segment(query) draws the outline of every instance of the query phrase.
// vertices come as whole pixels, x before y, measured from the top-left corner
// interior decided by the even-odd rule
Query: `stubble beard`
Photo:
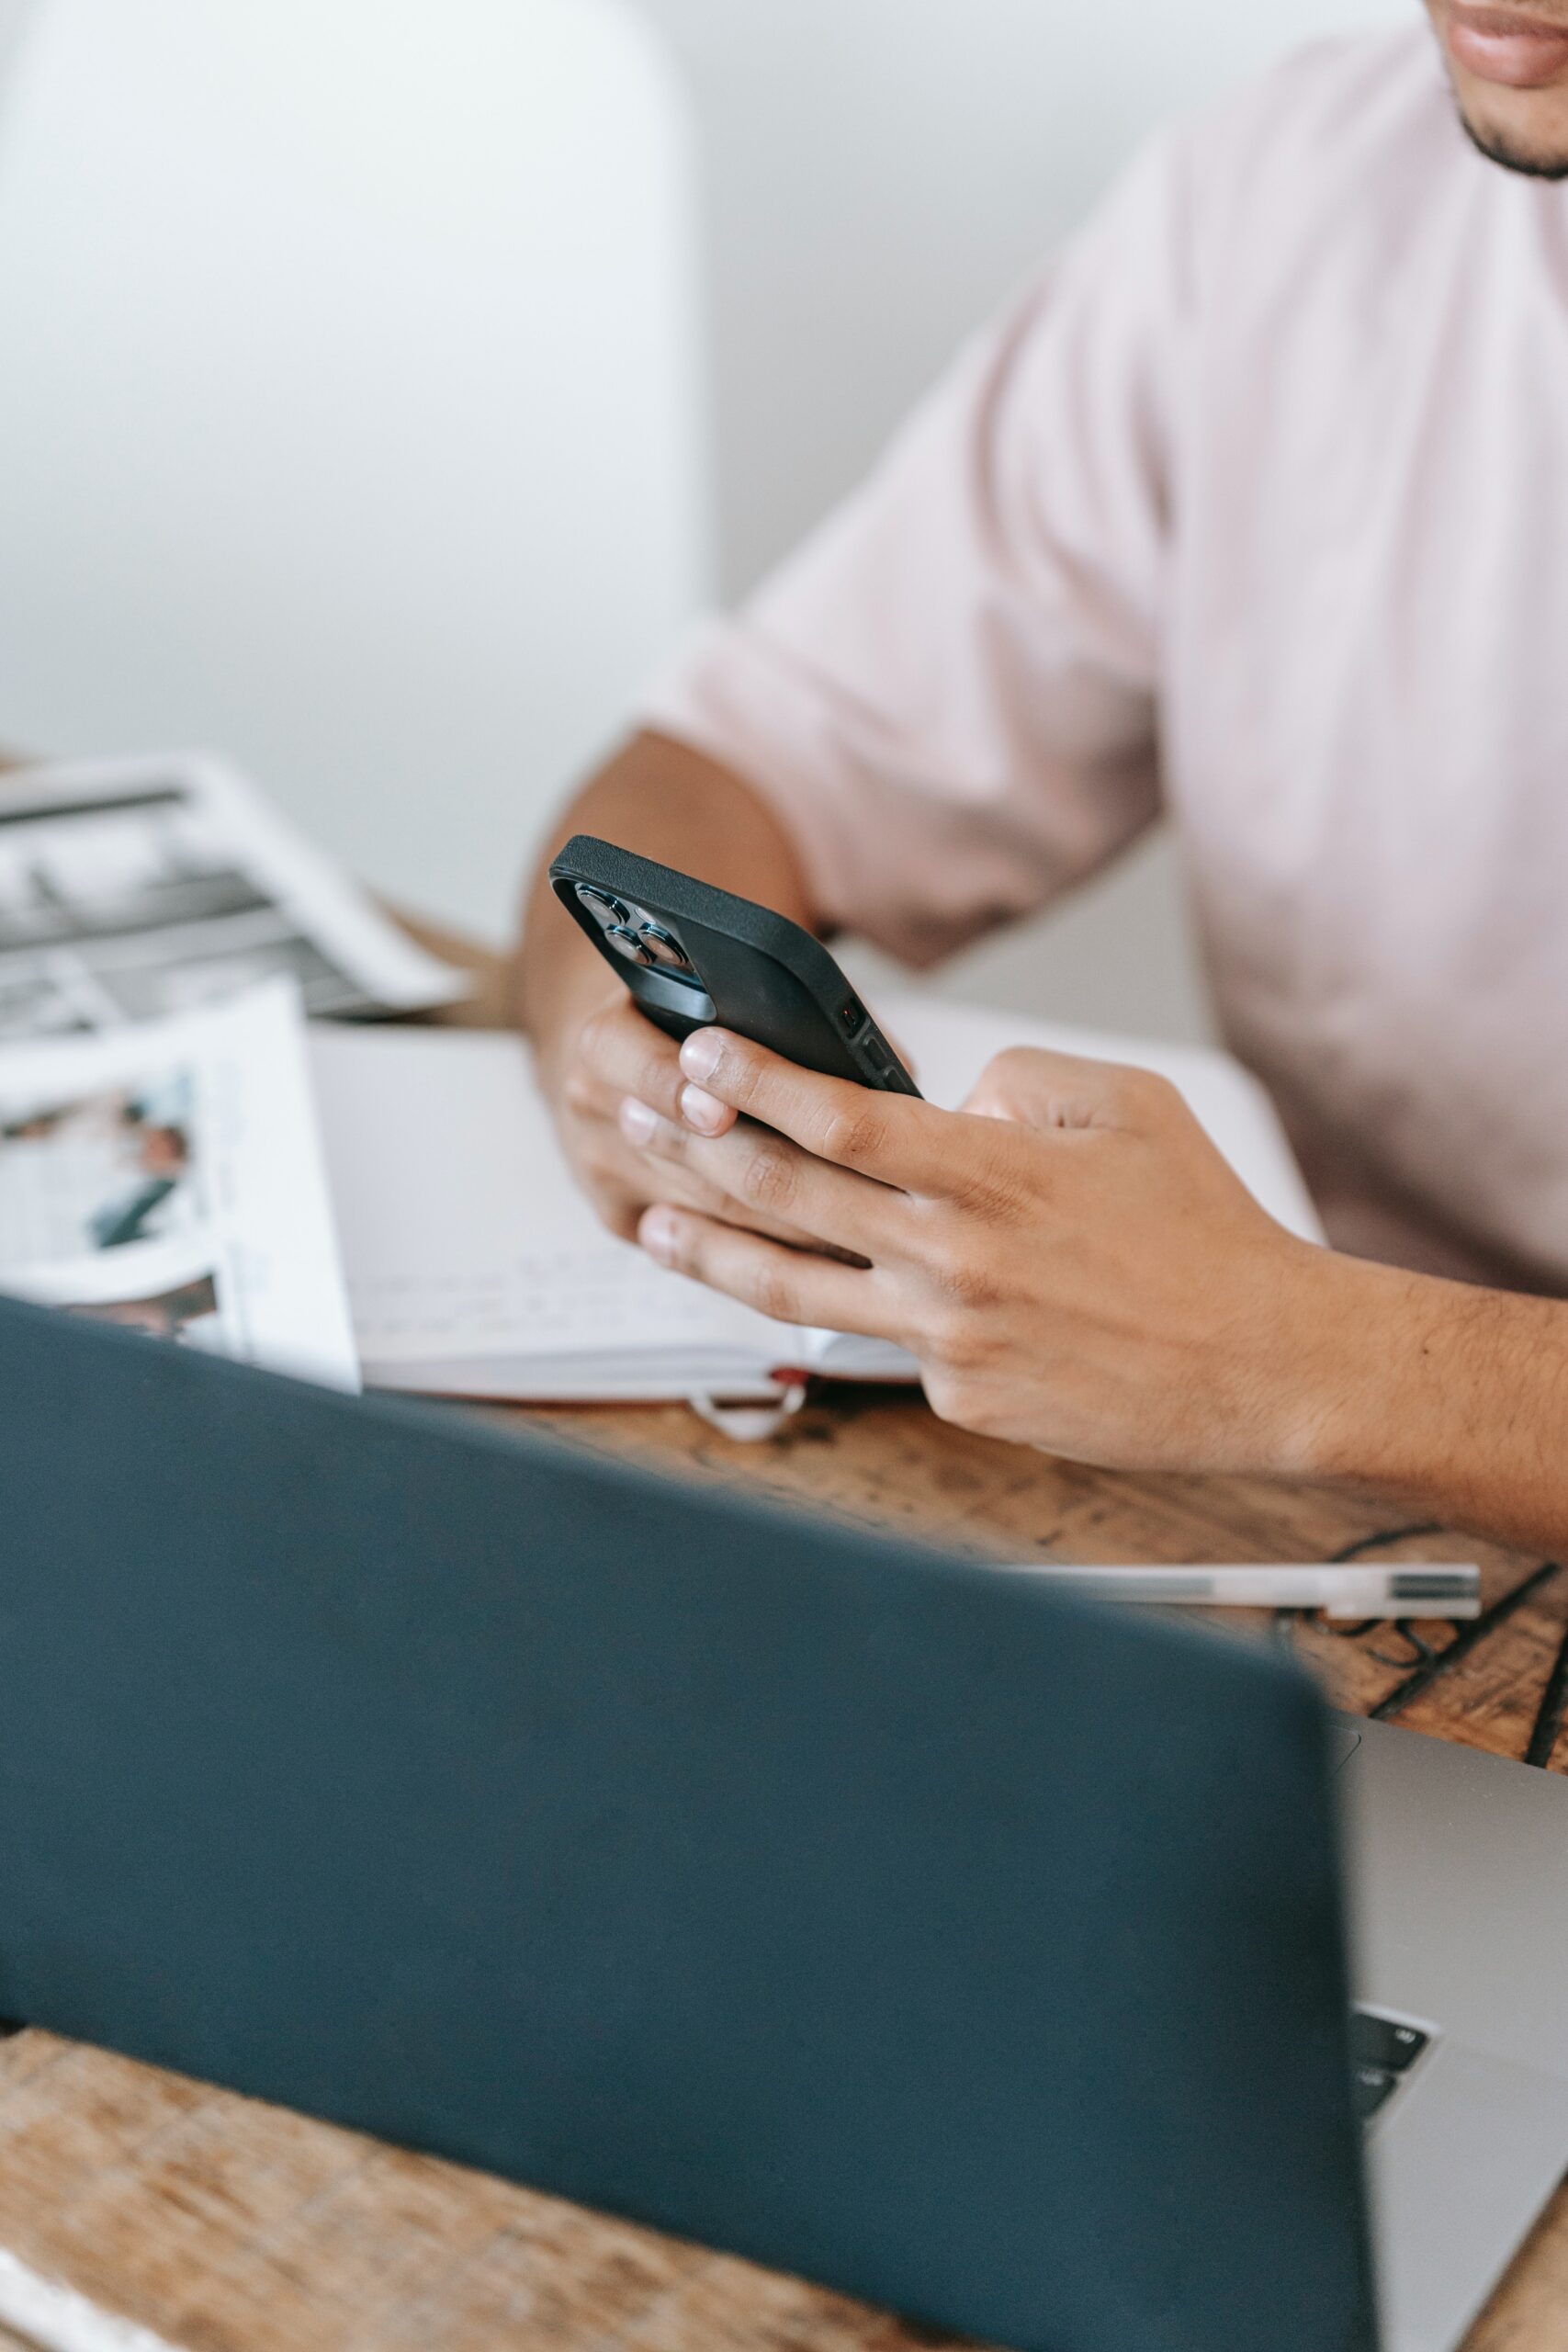
[[[1568,181],[1568,153],[1559,153],[1545,154],[1532,152],[1515,143],[1505,131],[1487,131],[1472,121],[1456,96],[1456,107],[1461,128],[1475,149],[1490,162],[1513,174],[1549,182]]]

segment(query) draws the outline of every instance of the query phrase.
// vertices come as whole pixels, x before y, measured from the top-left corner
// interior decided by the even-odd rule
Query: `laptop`
[[[645,1476],[578,1449],[394,1401],[351,1399],[39,1309],[0,1309],[0,2012],[492,2170],[1025,2352],[1425,2352],[1452,2346],[1568,2162],[1568,1787],[1384,1726],[1333,1723],[1301,1669],[1263,1646],[1074,1597],[850,1528]]]

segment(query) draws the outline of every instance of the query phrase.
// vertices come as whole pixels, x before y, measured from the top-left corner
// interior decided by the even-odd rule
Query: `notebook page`
[[[743,1364],[754,1379],[801,1352],[802,1334],[782,1348],[779,1326],[649,1261],[637,1249],[608,1236],[578,1190],[561,1156],[521,1041],[506,1035],[317,1028],[310,1037],[313,1075],[355,1329],[367,1376],[472,1359],[584,1360],[585,1394],[626,1392],[626,1369],[639,1360]]]

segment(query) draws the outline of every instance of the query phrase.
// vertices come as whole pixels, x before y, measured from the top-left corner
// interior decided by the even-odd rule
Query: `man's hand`
[[[659,1059],[657,1080],[614,1114],[635,1168],[622,1182],[626,1199],[647,1198],[637,1236],[652,1256],[785,1322],[837,1328],[900,1342],[918,1361],[936,1411],[968,1428],[1107,1466],[1305,1477],[1397,1499],[1424,1517],[1556,1553],[1568,1539],[1568,1305],[1426,1277],[1314,1249],[1277,1227],[1246,1191],[1170,1087],[1144,1073],[1032,1050],[999,1057],[960,1114],[805,1072],[736,1036],[708,1029]],[[788,1237],[820,1236],[820,1246],[784,1247],[756,1230],[765,1222]]]
[[[714,1220],[738,1219],[781,1242],[811,1248],[825,1246],[784,1219],[769,1216],[761,1204],[748,1207],[696,1167],[645,1148],[649,1139],[679,1117],[679,1101],[687,1085],[675,1043],[642,1016],[621,984],[606,974],[607,989],[592,992],[576,1024],[567,1024],[549,1050],[536,1053],[536,1066],[569,1164],[605,1225],[624,1239],[635,1239],[640,1216],[652,1203],[678,1205]],[[735,1125],[736,1113],[716,1102],[710,1114],[712,1135],[721,1135]]]
[[[992,1063],[962,1114],[806,1073],[739,1037],[710,1029],[687,1041],[680,1058],[688,1085],[673,1098],[668,1074],[635,1122],[643,1149],[662,1159],[673,1178],[725,1197],[720,1216],[664,1201],[642,1215],[637,1236],[650,1255],[783,1321],[843,1329],[899,1342],[919,1360],[936,1411],[965,1427],[1110,1466],[1247,1471],[1304,1467],[1310,1456],[1314,1317],[1332,1259],[1280,1229],[1251,1198],[1169,1084],[1141,1072],[1038,1051],[1012,1051]],[[783,1248],[743,1229],[763,1216],[822,1237],[861,1264]]]

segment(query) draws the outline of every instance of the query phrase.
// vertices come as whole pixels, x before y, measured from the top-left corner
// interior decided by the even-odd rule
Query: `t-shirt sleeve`
[[[820,914],[918,964],[931,961],[994,924],[1033,910],[1093,870],[1155,818],[1159,799],[1155,702],[1186,290],[1180,154],[1164,141],[1145,153],[1089,222],[1009,312],[968,347],[911,419],[871,478],[730,617],[703,623],[643,708],[644,724],[698,748],[745,778],[771,805],[796,844]]]

